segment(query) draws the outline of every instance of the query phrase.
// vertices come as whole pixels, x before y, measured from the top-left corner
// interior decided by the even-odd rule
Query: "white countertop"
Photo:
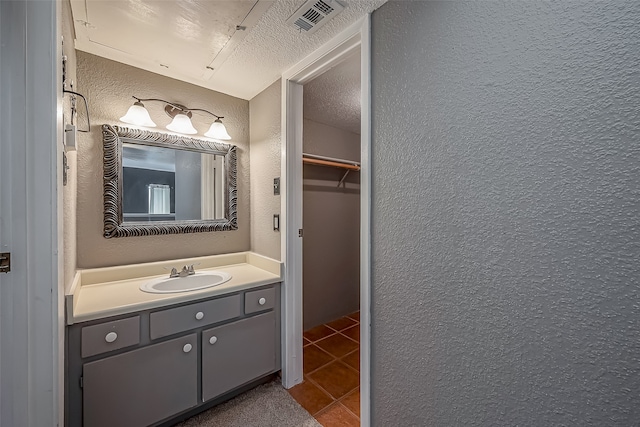
[[[70,291],[66,296],[67,314],[67,325],[71,324],[139,311],[179,303],[198,300],[282,281],[282,264],[278,261],[249,252],[233,254],[116,267],[85,270],[79,270]],[[200,263],[200,268],[196,267],[197,271],[220,270],[229,273],[232,277],[228,282],[205,289],[187,292],[157,294],[144,292],[139,289],[140,285],[156,278],[169,276],[165,268]]]

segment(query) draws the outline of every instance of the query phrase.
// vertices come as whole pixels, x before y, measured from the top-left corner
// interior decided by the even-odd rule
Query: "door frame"
[[[360,340],[361,351],[360,362],[361,425],[370,426],[370,338],[371,310],[370,274],[371,254],[370,248],[371,200],[371,105],[370,82],[371,71],[370,16],[369,13],[330,41],[287,71],[282,76],[282,160],[281,164],[282,188],[282,214],[281,258],[285,265],[282,299],[283,313],[283,350],[282,376],[284,387],[290,388],[303,381],[302,354],[303,349],[302,284],[302,240],[297,233],[302,227],[302,152],[303,98],[302,85],[328,70],[359,49],[361,58],[361,150],[360,195]]]
[[[0,183],[3,189],[0,198],[0,249],[11,253],[11,271],[0,275],[0,426],[47,426],[62,425],[63,377],[63,355],[64,323],[62,305],[62,243],[61,238],[62,174],[61,57],[60,30],[59,24],[60,6],[57,0],[36,1],[22,1],[0,3],[0,31],[3,43],[0,47],[0,91],[3,101],[0,106]]]

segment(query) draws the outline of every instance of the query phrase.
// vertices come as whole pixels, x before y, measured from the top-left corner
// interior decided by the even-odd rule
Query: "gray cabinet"
[[[273,311],[204,331],[202,335],[202,401],[207,401],[263,375],[273,372],[276,368],[276,321]]]
[[[191,304],[175,308],[152,312],[150,316],[150,335],[153,340],[163,337],[197,328],[226,320],[235,318],[241,315],[241,295],[234,295],[203,302]]]
[[[198,342],[196,333],[187,336],[146,347],[96,361],[84,365],[83,410],[84,425],[94,427],[136,427],[149,425],[192,407],[198,405],[197,394],[197,366]]]
[[[272,287],[245,293],[245,314],[249,314],[273,309],[276,303],[276,297],[275,288]]]
[[[83,358],[105,353],[138,344],[140,341],[140,317],[137,316],[129,318],[108,322],[92,326],[83,327],[81,341],[82,349],[81,354]]]
[[[280,369],[280,287],[276,284],[241,291],[192,302],[145,310],[129,314],[71,325],[67,329],[67,349],[65,361],[65,426],[70,427],[128,427],[169,426],[180,420],[228,399]]]

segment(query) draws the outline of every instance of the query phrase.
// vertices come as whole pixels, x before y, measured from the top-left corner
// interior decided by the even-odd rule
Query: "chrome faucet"
[[[181,270],[179,272],[174,266],[171,270],[169,277],[171,278],[182,277],[186,277],[190,275],[194,275],[195,273],[194,265],[192,264],[187,266],[187,265],[183,266]]]

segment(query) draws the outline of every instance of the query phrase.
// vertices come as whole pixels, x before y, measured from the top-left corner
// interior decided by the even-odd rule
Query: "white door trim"
[[[370,15],[367,15],[282,75],[282,219],[282,260],[285,264],[285,274],[283,286],[283,362],[282,370],[284,387],[289,388],[303,381],[302,358],[303,339],[302,334],[302,239],[297,235],[302,226],[302,85],[331,68],[358,49],[361,53],[361,190],[360,246],[361,290],[360,294],[361,338],[361,391],[361,425],[370,426],[370,234],[371,168],[370,63],[371,59],[370,44]]]
[[[371,426],[371,366],[370,362],[371,350],[371,258],[371,202],[372,198],[371,183],[371,55],[371,38],[370,15],[368,15],[361,28],[361,161],[360,182],[361,190],[360,209],[361,213],[360,222],[360,270],[361,282],[360,303],[361,307],[360,316],[360,341],[361,353],[360,357],[361,375],[360,399],[361,411],[361,426]]]
[[[34,2],[23,0],[11,2],[0,2],[0,32],[3,44],[0,48],[0,90],[3,101],[0,105],[0,173],[2,189],[0,208],[0,248],[12,254],[11,271],[0,278],[0,426],[54,426],[61,422],[61,355],[59,310],[61,274],[58,211],[60,207],[61,147],[60,84],[60,37],[58,28],[59,2],[52,0]]]

